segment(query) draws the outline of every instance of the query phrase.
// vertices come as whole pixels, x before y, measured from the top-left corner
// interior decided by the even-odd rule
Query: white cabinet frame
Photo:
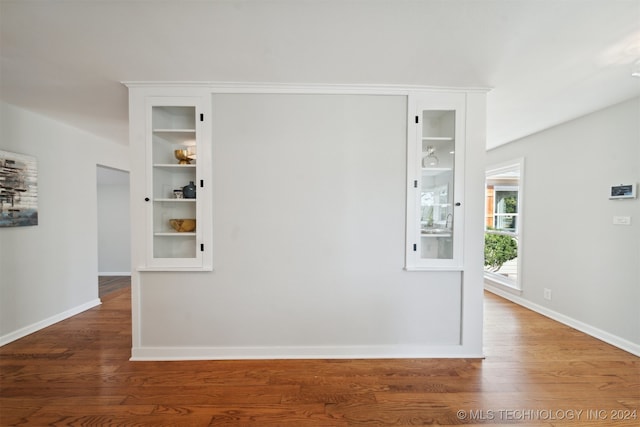
[[[408,98],[407,165],[407,206],[405,264],[406,270],[446,270],[450,271],[463,270],[464,266],[464,240],[465,185],[466,101],[466,94],[453,92],[411,93]],[[429,110],[440,111],[455,111],[455,147],[453,187],[447,190],[453,192],[452,204],[453,214],[453,253],[451,258],[421,258],[422,246],[428,238],[421,234],[421,204],[420,200],[423,177],[422,160],[423,156],[422,113]]]
[[[144,168],[132,168],[132,191],[131,200],[133,221],[135,225],[132,240],[134,269],[141,271],[209,271],[213,269],[212,250],[212,183],[211,162],[210,97],[207,91],[189,89],[185,90],[141,88],[130,87],[130,145],[133,161],[144,163]],[[176,138],[176,146],[182,139],[195,137],[194,145],[197,157],[196,164],[191,166],[177,165],[178,160],[167,157],[160,161],[153,158],[154,137]],[[194,109],[194,124],[171,129],[153,126],[153,108],[185,107]],[[175,233],[166,224],[166,229],[158,229],[155,210],[163,210],[182,212],[195,212],[196,230],[190,233]],[[154,174],[176,175],[181,186],[192,180],[197,187],[196,199],[172,200],[169,189],[160,193],[154,180]],[[155,240],[166,242],[167,247],[184,245],[189,247],[188,255],[163,256],[160,252],[154,253]]]

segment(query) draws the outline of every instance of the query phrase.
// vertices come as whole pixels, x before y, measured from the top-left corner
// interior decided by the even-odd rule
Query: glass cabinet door
[[[193,266],[200,263],[202,250],[199,235],[199,191],[201,183],[197,160],[198,138],[198,117],[197,106],[190,100],[181,101],[173,99],[167,103],[150,105],[150,143],[148,147],[151,162],[150,175],[151,198],[150,202],[151,244],[149,248],[152,265]]]
[[[453,259],[453,253],[454,217],[455,213],[453,208],[455,159],[455,111],[439,110],[428,110],[422,112],[421,160],[420,217],[420,257],[424,259]]]
[[[413,223],[408,240],[409,245],[407,260],[407,267],[452,267],[461,266],[462,221],[460,217],[462,212],[462,193],[461,188],[463,168],[461,160],[464,148],[463,103],[458,101],[459,97],[454,96],[450,102],[441,99],[431,107],[429,98],[416,104],[415,127],[413,149],[409,151],[410,170],[414,170],[413,185],[413,209],[407,210],[415,217],[407,219]]]

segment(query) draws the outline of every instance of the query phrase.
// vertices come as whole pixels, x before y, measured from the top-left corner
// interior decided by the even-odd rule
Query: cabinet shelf
[[[194,164],[171,164],[161,163],[160,163],[153,164],[153,167],[158,168],[174,169],[179,169],[183,168],[187,169],[191,168],[195,168],[197,166]]]
[[[439,167],[436,167],[432,168],[422,168],[421,172],[423,177],[437,176],[447,172],[450,172],[454,169],[450,168],[443,167],[437,168]]]
[[[154,236],[173,237],[191,237],[196,236],[196,232],[181,232],[171,231],[167,231],[165,232],[156,232],[155,231]]]
[[[195,134],[196,130],[195,128],[180,129],[164,128],[157,128],[152,130],[155,133],[188,133]]]
[[[422,140],[425,141],[452,141],[455,139],[452,137],[440,137],[432,136],[428,136],[426,137],[422,137]]]
[[[155,202],[159,202],[163,203],[167,202],[172,203],[192,203],[196,202],[196,198],[155,198],[152,200]]]
[[[421,233],[421,238],[451,238],[452,236],[452,234],[436,233]]]

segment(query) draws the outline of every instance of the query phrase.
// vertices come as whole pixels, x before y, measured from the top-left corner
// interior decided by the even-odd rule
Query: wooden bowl
[[[196,225],[196,219],[170,219],[169,222],[172,228],[179,232],[194,232]]]

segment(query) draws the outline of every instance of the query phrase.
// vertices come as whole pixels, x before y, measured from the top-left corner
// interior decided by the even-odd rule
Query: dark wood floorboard
[[[640,363],[639,358],[490,294],[486,294],[486,359],[286,360],[153,362],[130,362],[131,338],[130,288],[125,287],[115,291],[99,306],[0,348],[0,425],[62,426],[361,426],[482,424],[487,425],[512,424],[537,426],[578,425],[638,426],[638,408],[640,400]]]
[[[127,288],[131,286],[131,276],[99,276],[99,297],[102,298],[116,291]]]

